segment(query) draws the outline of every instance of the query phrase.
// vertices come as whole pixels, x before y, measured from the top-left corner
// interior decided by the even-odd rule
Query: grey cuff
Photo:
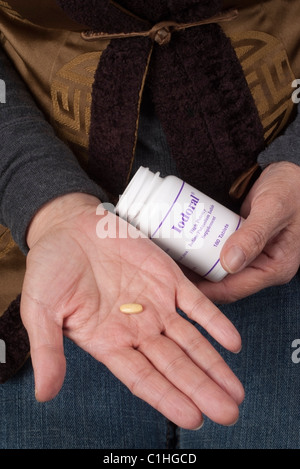
[[[7,163],[6,168],[0,179],[1,196],[0,213],[0,220],[2,224],[10,228],[13,238],[25,254],[29,251],[26,241],[26,232],[32,218],[42,205],[59,196],[75,192],[86,193],[95,196],[103,202],[109,199],[103,190],[89,178],[79,165],[71,151],[57,138],[53,135],[45,122],[33,119],[29,119],[20,124],[20,129],[27,138],[16,138],[15,128],[16,122],[0,130],[2,138],[0,154],[0,159],[3,152],[11,156]]]
[[[263,169],[267,166],[272,163],[283,161],[287,161],[295,164],[300,166],[300,104],[298,104],[296,111],[296,115],[293,121],[286,129],[283,134],[278,137],[263,151],[259,154],[258,159],[258,163]]]

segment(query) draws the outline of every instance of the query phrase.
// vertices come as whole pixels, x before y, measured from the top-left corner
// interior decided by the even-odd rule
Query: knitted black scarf
[[[218,24],[213,23],[189,28],[173,32],[163,46],[148,36],[138,36],[113,39],[103,54],[96,73],[93,91],[91,130],[90,135],[90,161],[89,174],[111,194],[120,195],[128,181],[136,139],[140,92],[143,88],[147,68],[147,85],[150,89],[156,112],[161,122],[179,173],[183,179],[226,205],[230,205],[228,191],[235,178],[255,163],[257,154],[264,147],[263,130],[255,105],[242,70],[231,43]],[[56,0],[68,15],[77,21],[88,25],[93,32],[116,33],[145,32],[161,21],[172,21],[178,23],[193,23],[216,15],[221,9],[221,0],[120,0],[116,2],[105,0]]]

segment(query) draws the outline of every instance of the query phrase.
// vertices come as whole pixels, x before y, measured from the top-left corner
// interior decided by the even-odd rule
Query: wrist
[[[71,223],[79,216],[92,210],[95,214],[97,206],[101,203],[97,197],[84,193],[71,193],[63,195],[52,200],[43,205],[36,213],[32,219],[28,227],[26,237],[27,244],[30,250],[35,243],[51,229],[57,225],[64,223]]]

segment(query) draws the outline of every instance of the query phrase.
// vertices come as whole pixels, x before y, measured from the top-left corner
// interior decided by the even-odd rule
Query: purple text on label
[[[200,199],[196,197],[193,192],[190,195],[191,199],[190,203],[185,211],[180,214],[181,218],[181,220],[177,223],[176,227],[174,224],[171,228],[179,233],[181,233],[182,229],[184,229],[185,225],[188,221],[190,217],[193,213]]]

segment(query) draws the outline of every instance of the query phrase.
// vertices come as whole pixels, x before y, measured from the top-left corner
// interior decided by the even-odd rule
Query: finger
[[[213,285],[208,281],[199,282],[198,286],[201,291],[213,301],[220,304],[226,304],[234,302],[251,295],[254,294],[267,287],[274,284],[273,277],[267,272],[258,268],[251,264],[239,273],[226,277],[222,282]]]
[[[182,428],[193,429],[199,428],[203,422],[202,414],[199,408],[183,393],[175,386],[166,379],[149,361],[140,351],[129,348],[111,352],[105,357],[101,356],[101,360],[119,380],[123,382],[130,390],[134,395],[142,399],[148,403],[171,421]]]
[[[154,366],[169,382],[193,401],[200,411],[213,421],[222,425],[229,425],[234,423],[238,417],[238,406],[235,400],[215,382],[186,355],[180,347],[164,335],[158,334],[141,343],[139,349],[151,362]]]
[[[266,252],[263,252],[248,266],[243,270],[233,275],[229,275],[221,283],[212,285],[208,282],[199,282],[198,288],[213,301],[222,304],[230,303],[254,294],[269,286],[280,285],[286,283],[294,276],[298,269],[298,265],[294,263],[287,267],[287,270],[283,269],[287,266],[276,263]]]
[[[64,380],[66,368],[66,364],[63,347],[63,338],[62,327],[56,324],[51,318],[45,308],[26,293],[26,289],[23,290],[21,302],[21,315],[29,337],[31,358],[34,371],[35,383],[35,391],[36,399],[42,402],[50,400],[56,396],[60,390]]]
[[[198,332],[196,328],[181,316],[178,315],[167,321],[164,335],[174,341],[192,360],[196,365],[214,381],[239,404],[244,400],[244,390],[242,385],[238,379],[220,355],[204,336]]]
[[[235,353],[239,352],[241,348],[241,339],[240,335],[234,326],[226,316],[204,295],[200,292],[198,288],[189,281],[187,280],[181,283],[177,296],[177,306],[191,319],[195,321],[200,325],[225,348]]]
[[[220,258],[222,265],[227,272],[234,273],[241,271],[245,266],[250,264],[263,250],[267,243],[285,227],[286,221],[286,217],[282,210],[281,204],[275,204],[271,205],[272,211],[267,201],[261,199],[252,206],[251,211],[247,219],[242,223],[241,227],[228,238],[222,249]]]

